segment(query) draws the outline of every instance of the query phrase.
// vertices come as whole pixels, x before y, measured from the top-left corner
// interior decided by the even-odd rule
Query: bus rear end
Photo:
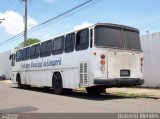
[[[139,30],[138,30],[134,28],[120,25],[110,24],[98,24],[95,26],[94,35],[94,46],[95,46],[93,51],[96,53],[93,64],[96,64],[93,69],[94,78],[93,79],[94,86],[105,87],[113,87],[132,86],[141,85],[144,83],[142,70],[143,64],[143,57],[141,49],[140,41]],[[88,88],[88,90],[90,89],[92,88]]]

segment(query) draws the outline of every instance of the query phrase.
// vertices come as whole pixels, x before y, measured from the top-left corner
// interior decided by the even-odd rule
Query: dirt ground
[[[145,98],[141,97],[142,98],[126,97],[114,94],[112,93],[118,92],[141,93],[147,93],[147,95],[149,91],[152,96],[154,91],[155,94],[159,94],[159,90],[155,91],[156,90],[140,89],[124,88],[116,89],[118,88],[107,89],[107,93],[106,94],[96,95],[91,95],[86,93],[74,92],[64,95],[54,95],[53,90],[49,90],[44,88],[40,88],[34,87],[27,89],[18,89],[17,86],[9,81],[0,81],[0,113],[6,113],[8,112],[13,113],[17,112],[18,113],[134,113],[159,113],[160,109],[160,99]]]
[[[134,94],[138,94],[141,95],[139,94],[148,95],[150,97],[160,99],[160,89],[156,89],[144,88],[110,88],[105,90],[107,91],[105,92],[110,93],[115,93],[113,94],[120,93]]]

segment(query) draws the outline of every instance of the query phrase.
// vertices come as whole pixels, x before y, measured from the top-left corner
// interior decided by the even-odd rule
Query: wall
[[[141,38],[141,42],[142,48],[144,55],[144,76],[145,82],[144,86],[147,87],[160,87],[160,31],[159,33],[155,33],[142,36]]]
[[[11,51],[5,51],[7,52],[0,53],[0,77],[3,73],[5,75],[8,80],[10,77],[11,71],[10,73],[11,61],[9,60],[10,52]]]

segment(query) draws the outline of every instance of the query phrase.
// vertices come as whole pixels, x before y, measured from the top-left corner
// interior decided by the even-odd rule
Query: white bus
[[[67,90],[82,88],[86,88],[88,93],[99,93],[105,90],[105,88],[115,87],[132,86],[141,85],[144,83],[142,70],[143,64],[143,57],[140,43],[139,30],[134,28],[122,25],[103,23],[98,23],[94,25],[80,30],[79,30],[59,36],[49,40],[31,45],[24,48],[11,53],[12,67],[12,79],[14,83],[17,83],[19,88],[23,88],[25,85],[32,86],[40,86],[49,87],[53,88],[55,94],[60,94]]]

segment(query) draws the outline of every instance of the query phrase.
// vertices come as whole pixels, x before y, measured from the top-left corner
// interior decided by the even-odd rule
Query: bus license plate
[[[120,76],[130,76],[130,70],[121,70],[120,72]]]

